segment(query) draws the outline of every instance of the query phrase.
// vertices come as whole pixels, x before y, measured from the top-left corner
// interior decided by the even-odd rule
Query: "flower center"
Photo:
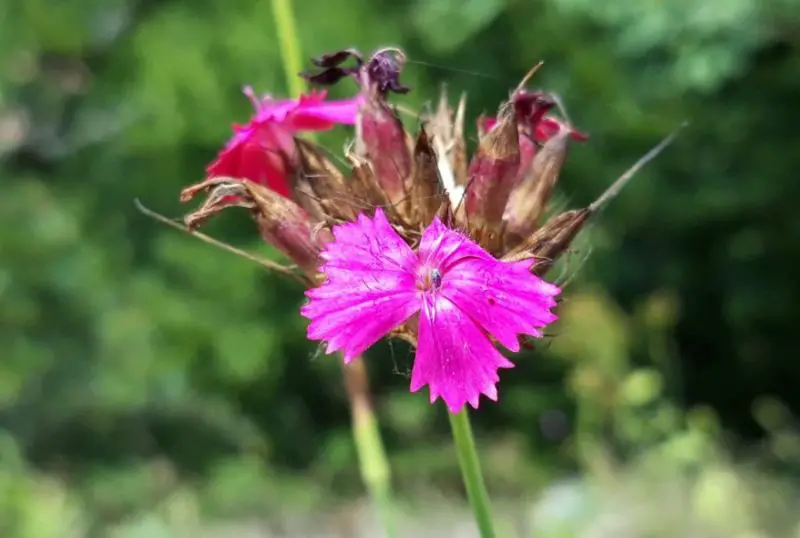
[[[441,288],[442,284],[442,276],[440,270],[436,268],[423,268],[418,281],[418,289],[425,291],[435,291]]]

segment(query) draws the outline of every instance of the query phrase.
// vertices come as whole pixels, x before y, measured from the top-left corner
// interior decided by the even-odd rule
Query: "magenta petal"
[[[289,115],[299,107],[298,100],[289,99],[279,100],[273,100],[270,98],[265,98],[261,101],[261,105],[256,114],[254,120],[260,122],[265,122],[269,121],[279,123],[284,123]]]
[[[497,260],[466,236],[446,227],[436,218],[423,234],[419,249],[422,264],[426,267],[437,268],[442,276],[441,293],[471,317],[479,326],[498,340],[504,346],[513,351],[519,351],[519,334],[541,337],[540,329],[558,318],[550,311],[556,304],[554,297],[560,292],[559,288],[544,281],[530,272],[531,261],[508,263]]]
[[[298,107],[294,112],[292,116],[291,122],[294,128],[298,130],[323,130],[332,128],[336,124],[354,125],[356,123],[359,107],[362,100],[359,96],[351,99],[323,102],[311,105]]]
[[[447,228],[437,216],[424,232],[418,249],[420,261],[424,266],[438,268],[443,275],[450,265],[465,257],[473,256],[482,259],[493,260],[493,257],[470,239],[461,233]]]
[[[334,242],[327,244],[321,255],[325,263],[321,269],[330,281],[344,282],[353,279],[360,281],[373,276],[373,272],[397,271],[415,275],[419,262],[417,256],[393,228],[381,209],[376,209],[373,220],[361,214],[355,222],[338,225],[333,228]]]
[[[289,115],[297,109],[317,105],[324,102],[326,96],[326,92],[317,92],[313,91],[306,95],[304,94],[297,99],[283,99],[277,100],[267,95],[258,103],[256,121],[271,121],[281,123],[287,121]],[[248,90],[245,90],[246,95]]]
[[[374,220],[362,215],[354,222],[336,226],[333,230],[335,241],[328,244],[322,254],[324,261],[323,271],[328,279],[320,287],[305,292],[311,301],[301,308],[301,314],[311,320],[308,330],[309,339],[327,341],[327,353],[342,350],[347,363],[418,311],[420,307],[419,294],[415,284],[417,263],[414,253],[391,226],[381,210],[376,210]]]
[[[359,97],[343,100],[325,101],[326,92],[313,92],[295,99],[274,100],[268,97],[261,100],[254,121],[263,122],[272,122],[284,125],[294,131],[307,131],[326,130],[331,128],[336,124],[355,125],[359,104],[363,98]]]
[[[512,363],[502,356],[493,344],[468,315],[446,298],[440,296],[425,296],[425,303],[420,314],[418,344],[411,380],[411,391],[415,392],[425,385],[429,386],[431,404],[440,396],[452,413],[458,413],[468,401],[473,407],[477,407],[481,393],[493,400],[497,399],[496,385],[499,379],[498,369],[514,367]]]
[[[419,309],[419,304],[414,292],[396,292],[380,293],[365,286],[361,289],[342,289],[340,294],[330,294],[324,299],[313,298],[310,303],[301,308],[301,314],[312,320],[308,329],[308,338],[314,340],[323,340],[327,342],[326,354],[342,350],[346,363],[359,355],[395,328],[404,322]]]
[[[557,304],[554,298],[560,291],[558,287],[546,282],[530,272],[531,261],[511,264],[492,259],[470,257],[462,259],[450,267],[443,280],[442,293],[475,321],[481,328],[493,336],[504,346],[512,351],[519,351],[519,334],[525,334],[537,337],[542,337],[540,329],[556,320],[557,316],[550,311]]]
[[[235,133],[218,156],[216,160],[207,167],[209,177],[227,176],[247,179],[267,187],[284,196],[289,196],[290,189],[286,176],[285,155],[289,155],[295,148],[291,133],[276,123],[252,121],[245,126],[234,126]]]

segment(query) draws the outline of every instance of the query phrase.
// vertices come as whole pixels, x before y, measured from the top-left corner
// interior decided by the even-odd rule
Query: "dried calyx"
[[[359,213],[370,214],[380,206],[395,229],[414,248],[422,232],[438,215],[444,223],[463,232],[500,260],[536,259],[532,271],[541,275],[547,271],[602,203],[560,213],[545,220],[549,201],[568,154],[570,141],[585,141],[587,136],[573,128],[569,121],[551,114],[558,100],[546,92],[518,88],[500,106],[496,118],[478,119],[479,143],[474,155],[468,159],[464,131],[466,98],[462,96],[454,112],[443,89],[436,111],[421,117],[421,127],[416,134],[409,133],[388,100],[391,94],[410,91],[399,81],[406,57],[399,49],[386,48],[366,59],[354,48],[332,53],[311,60],[318,70],[302,75],[311,83],[328,86],[349,77],[356,80],[361,96],[356,123],[356,138],[344,155],[350,170],[341,170],[319,145],[295,137],[296,154],[287,167],[291,198],[285,198],[245,178],[214,178],[185,190],[181,197],[185,201],[202,191],[208,195],[204,205],[185,219],[192,228],[231,204],[251,210],[265,240],[277,247],[300,268],[310,284],[318,281],[319,249],[332,238],[330,228],[335,224],[354,220]],[[649,155],[634,168],[638,168],[654,155]],[[617,182],[609,191],[618,192],[620,186]],[[607,201],[609,193],[604,193],[598,200]]]
[[[321,69],[317,72],[300,74],[310,83],[321,85],[331,85],[346,77],[353,77],[367,87],[373,86],[384,96],[389,92],[401,94],[409,92],[410,88],[400,83],[399,78],[405,63],[405,55],[402,50],[395,48],[385,48],[375,52],[366,62],[356,49],[348,49],[320,56],[311,60],[312,64]],[[352,61],[353,66],[347,67],[343,64]]]

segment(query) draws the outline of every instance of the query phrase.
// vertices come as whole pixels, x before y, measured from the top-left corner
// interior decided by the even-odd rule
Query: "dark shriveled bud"
[[[366,89],[370,88],[384,96],[390,92],[404,94],[409,92],[410,88],[402,84],[399,79],[406,60],[405,55],[400,49],[390,47],[376,51],[369,60],[365,62],[361,54],[355,49],[347,49],[326,54],[312,59],[312,64],[322,69],[317,72],[302,73],[299,75],[312,84],[323,85],[333,85],[343,78],[351,76],[355,77]],[[350,59],[354,60],[354,67],[343,67],[343,63]]]
[[[319,261],[320,246],[333,239],[328,229],[315,229],[303,209],[294,202],[265,187],[249,181],[231,178],[217,177],[188,188],[181,192],[181,202],[187,202],[201,192],[207,192],[207,199],[199,209],[185,217],[185,222],[188,228],[195,230],[206,220],[217,214],[226,207],[237,206],[249,209],[258,226],[263,239],[285,255],[310,277],[314,277]]]
[[[512,247],[520,242],[538,228],[538,223],[554,188],[567,155],[569,140],[569,132],[563,131],[546,142],[534,157],[529,169],[511,193],[506,209],[504,217],[506,225],[506,247]]]
[[[477,152],[470,164],[468,173],[469,179],[466,189],[465,210],[467,223],[471,231],[483,230],[499,231],[507,201],[516,181],[520,157],[517,126],[513,107],[506,104],[501,108],[496,125],[480,140]]]
[[[311,62],[316,66],[322,68],[340,67],[342,63],[350,59],[354,60],[356,64],[356,67],[360,67],[363,63],[362,57],[358,50],[353,48],[351,48],[322,55],[311,59]]]
[[[394,48],[386,48],[375,52],[366,65],[367,76],[370,83],[376,85],[381,94],[385,95],[389,92],[404,94],[409,92],[410,88],[402,84],[399,79],[406,60],[405,54],[401,50]]]
[[[299,74],[302,78],[306,79],[309,83],[319,85],[333,85],[343,78],[357,75],[364,63],[361,54],[353,48],[322,55],[316,58],[312,58],[311,62],[322,70],[314,73],[308,72]],[[354,59],[354,67],[346,67],[341,65],[349,59]]]

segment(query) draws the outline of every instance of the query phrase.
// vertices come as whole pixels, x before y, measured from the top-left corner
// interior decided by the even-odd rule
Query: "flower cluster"
[[[382,49],[366,59],[352,49],[314,59],[318,71],[304,76],[315,84],[332,84],[352,77],[360,89],[355,99],[327,102],[323,92],[288,101],[253,98],[257,113],[246,126],[235,127],[235,135],[208,170],[209,178],[181,193],[184,202],[203,192],[208,195],[202,206],[185,219],[191,229],[228,206],[249,208],[263,237],[290,258],[310,285],[301,314],[310,320],[308,338],[325,342],[328,354],[339,350],[349,362],[385,336],[402,337],[417,347],[411,378],[411,391],[428,385],[431,401],[441,398],[454,413],[468,403],[477,408],[480,395],[497,399],[498,369],[514,366],[497,350],[497,344],[516,352],[523,336],[541,337],[543,328],[557,319],[553,312],[560,289],[541,278],[557,257],[564,251],[592,213],[592,207],[563,212],[541,222],[567,153],[570,141],[587,139],[566,121],[551,114],[557,102],[546,92],[517,88],[494,117],[479,119],[479,143],[474,156],[468,158],[464,134],[465,97],[453,112],[444,92],[435,111],[420,118],[422,126],[416,134],[408,133],[389,101],[391,94],[410,90],[399,81],[405,57],[398,49]],[[344,155],[351,169],[341,171],[318,146],[295,135],[300,131],[330,129],[334,124],[355,125],[355,140]]]

